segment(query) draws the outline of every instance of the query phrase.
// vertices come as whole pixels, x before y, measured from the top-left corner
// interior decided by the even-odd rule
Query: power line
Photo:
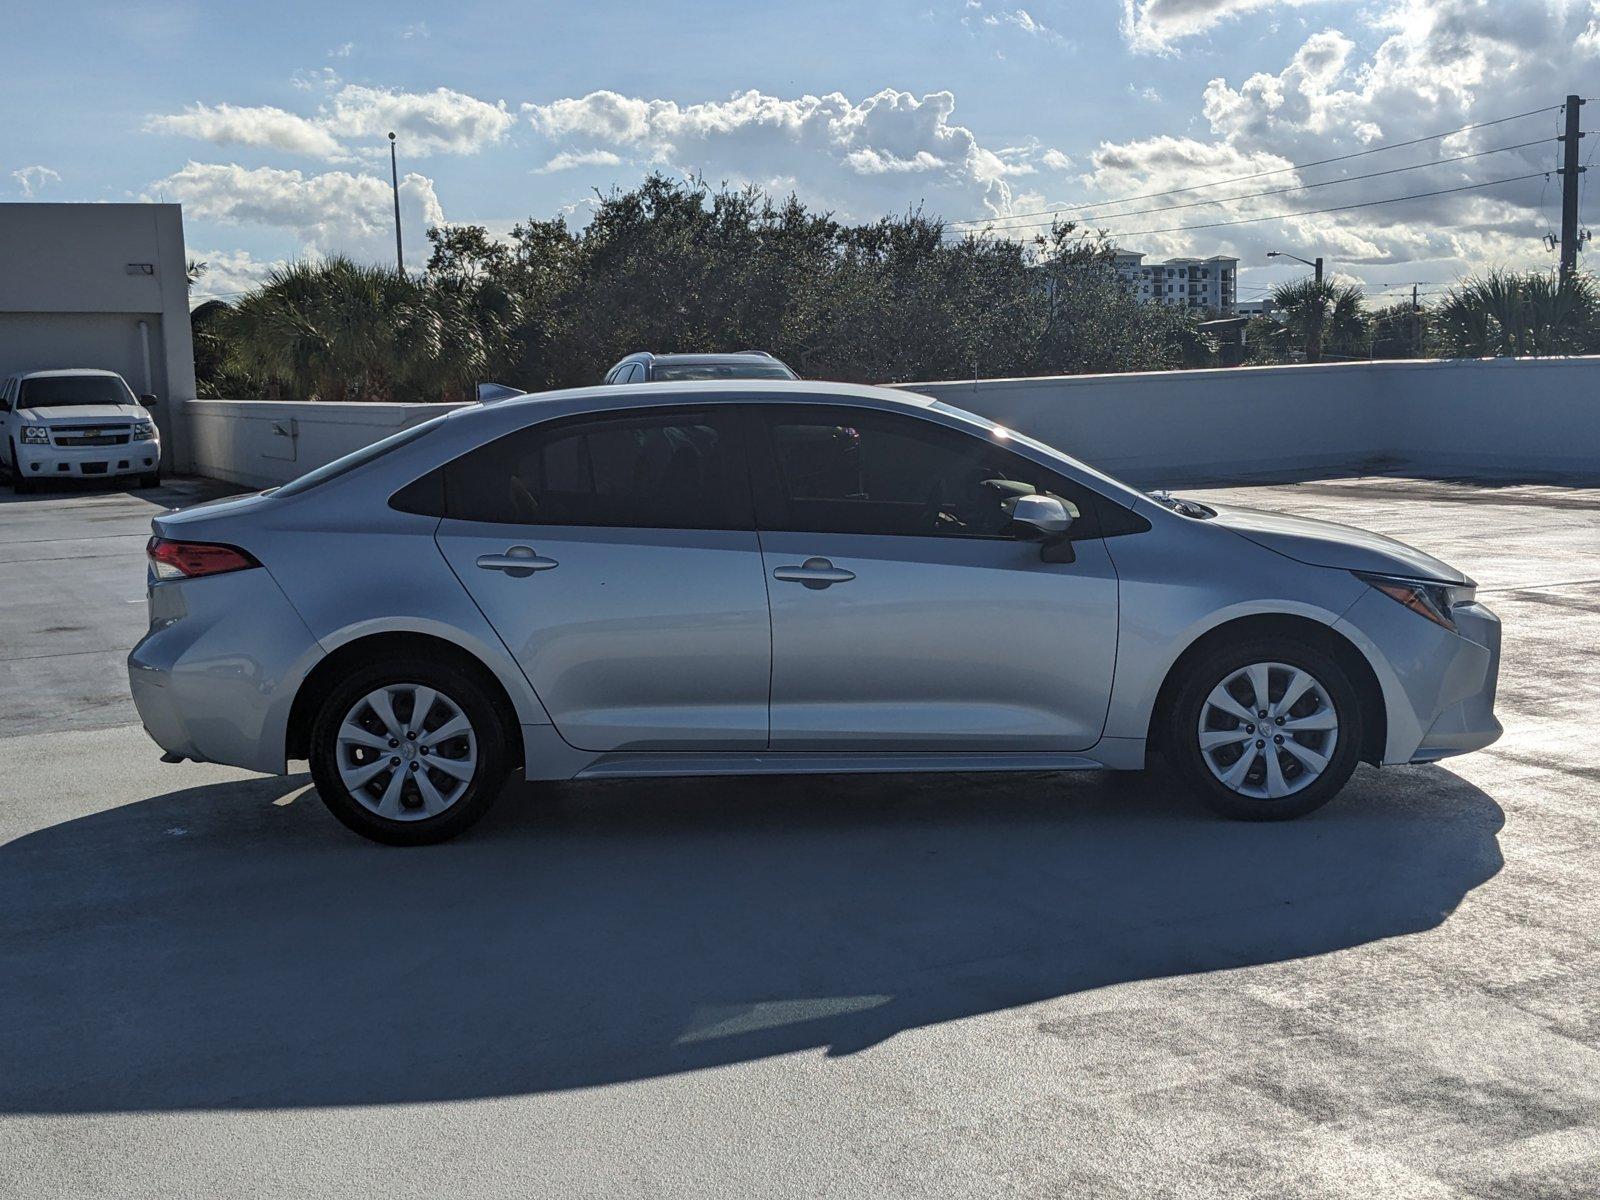
[[[1476,190],[1541,177],[1546,172],[1534,172],[1522,175],[1372,201],[1230,220],[1133,231],[1104,231],[1108,236],[1127,238],[1163,233],[1192,230],[1202,230],[1275,220],[1362,209],[1394,203]]]
[[[1157,212],[1174,212],[1195,207],[1230,204],[1235,202],[1316,189],[1328,186],[1410,172],[1543,144],[1550,139],[1541,138],[1526,142],[1407,166],[1334,179],[1261,191],[1211,200],[1194,201],[1184,204],[1158,207],[1104,215],[1111,220]],[[1033,222],[1007,226],[1007,231],[1053,225],[1057,222],[1053,219],[1049,221]],[[1077,220],[1086,227],[1100,218],[1093,216],[1085,216]]]
[[[1182,194],[1230,183],[1246,182],[1271,176],[1354,159],[1385,151],[1436,141],[1462,132],[1494,126],[1560,109],[1562,105],[1552,105],[1492,120],[1474,123],[1440,133],[1369,148],[1355,152],[1264,171],[1158,192],[1136,194],[1119,198],[1058,207],[1026,213],[1016,213],[1001,217],[990,216],[950,220],[949,225],[984,224],[1018,217],[1046,216],[1056,213],[1075,212],[1138,200],[1153,199]]]

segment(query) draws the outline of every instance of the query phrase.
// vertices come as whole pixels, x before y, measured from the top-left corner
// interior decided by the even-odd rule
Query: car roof
[[[118,372],[103,369],[91,368],[66,368],[31,371],[19,373],[17,377],[23,380],[39,378],[87,376],[122,378]]]
[[[766,351],[756,350],[741,350],[728,352],[681,353],[658,353],[643,351],[631,354],[619,361],[646,360],[657,363],[686,364],[710,364],[753,359],[760,359],[770,361],[777,361],[773,355]]]
[[[493,409],[502,410],[559,405],[574,412],[619,410],[689,403],[790,402],[825,403],[835,400],[872,402],[872,406],[910,411],[925,410],[935,402],[931,398],[911,392],[869,385],[799,380],[738,379],[724,380],[662,381],[643,389],[633,385],[604,385],[531,393],[494,402]]]

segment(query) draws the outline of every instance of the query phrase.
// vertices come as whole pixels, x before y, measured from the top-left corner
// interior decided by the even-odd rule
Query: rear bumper
[[[154,439],[119,445],[77,447],[31,444],[16,446],[17,474],[24,479],[43,481],[47,479],[86,478],[148,474],[159,471],[161,456],[160,443]]]
[[[1374,590],[1357,602],[1335,627],[1360,645],[1378,676],[1389,724],[1381,762],[1388,764],[1429,762],[1483,748],[1497,740],[1504,731],[1493,711],[1497,683],[1502,629],[1494,613],[1479,604],[1460,605],[1453,611],[1458,630],[1453,633],[1414,614]]]
[[[157,582],[150,587],[150,629],[128,656],[130,691],[146,732],[165,751],[188,758],[278,774],[285,770],[287,722],[297,686],[324,652],[266,570],[259,568],[206,578]]]

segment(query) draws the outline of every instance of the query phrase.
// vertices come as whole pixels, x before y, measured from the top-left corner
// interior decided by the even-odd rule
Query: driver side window
[[[1015,537],[1010,512],[1018,496],[1043,493],[1059,498],[1074,518],[1083,518],[1076,535],[1093,535],[1092,509],[1084,489],[985,438],[912,418],[862,409],[760,409],[770,464],[769,485],[762,490],[760,525],[771,530],[912,536]]]

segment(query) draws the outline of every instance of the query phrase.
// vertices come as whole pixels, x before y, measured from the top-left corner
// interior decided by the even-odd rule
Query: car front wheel
[[[417,658],[401,664],[374,664],[354,671],[325,698],[313,722],[310,769],[319,794],[334,816],[355,832],[393,846],[437,843],[459,834],[480,819],[494,801],[504,781],[508,763],[503,722],[481,684],[450,662]]]
[[[1301,816],[1322,806],[1342,789],[1358,763],[1363,737],[1363,719],[1357,690],[1344,668],[1332,657],[1288,637],[1256,638],[1209,652],[1189,668],[1169,711],[1163,742],[1180,774],[1210,807],[1226,816],[1250,820],[1279,820]]]

